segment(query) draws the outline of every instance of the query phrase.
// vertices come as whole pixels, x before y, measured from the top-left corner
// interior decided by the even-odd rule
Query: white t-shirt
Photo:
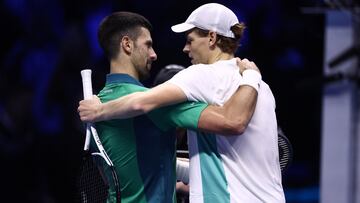
[[[219,202],[220,203],[255,203],[259,202],[274,203],[286,202],[282,186],[281,171],[279,163],[277,124],[275,109],[275,100],[269,86],[261,80],[255,112],[248,126],[243,134],[239,136],[217,136],[213,134],[207,134],[199,132],[188,131],[188,139],[190,162],[190,202],[195,203]],[[242,77],[239,72],[235,59],[223,60],[210,65],[200,64],[191,66],[175,75],[169,82],[176,85],[182,89],[190,101],[200,101],[212,104],[222,105],[229,99],[242,83]]]

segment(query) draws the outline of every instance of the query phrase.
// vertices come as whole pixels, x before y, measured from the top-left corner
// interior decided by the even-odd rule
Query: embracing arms
[[[174,84],[164,83],[145,92],[137,92],[102,104],[96,96],[91,100],[81,100],[78,109],[81,120],[88,122],[93,122],[118,118],[128,118],[143,114],[157,108],[182,102],[187,100],[186,96],[182,90]],[[233,96],[226,102],[224,106],[217,106],[209,105],[202,113],[197,127],[201,130],[211,132],[230,135],[243,133],[247,125],[250,120],[255,109],[257,98],[257,91],[252,86],[246,85],[241,85]],[[237,63],[241,73],[245,70],[259,71],[254,63],[250,62],[247,59]]]

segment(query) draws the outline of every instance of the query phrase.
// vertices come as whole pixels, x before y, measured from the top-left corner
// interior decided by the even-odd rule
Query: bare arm
[[[225,135],[239,135],[243,133],[252,117],[255,110],[257,99],[257,90],[255,89],[261,80],[261,76],[259,73],[258,78],[251,78],[247,81],[249,85],[241,85],[238,89],[226,103],[222,107],[214,106],[210,106],[203,111],[199,121],[198,127],[201,130],[213,132]],[[240,73],[243,74],[244,80],[249,79],[244,77],[253,77],[242,73],[246,70],[250,70],[260,72],[256,65],[252,62],[245,59],[240,62],[238,58],[237,64],[240,69]]]
[[[136,92],[114,100],[105,103],[101,103],[99,99],[95,96],[90,100],[84,100],[80,101],[78,109],[81,120],[85,122],[94,122],[112,119],[120,118],[120,119],[133,117],[139,115],[144,114],[154,109],[165,106],[182,102],[187,100],[186,96],[180,88],[175,85],[171,84],[164,83],[155,87],[144,92]]]
[[[238,135],[242,134],[245,130],[252,116],[255,109],[257,97],[257,91],[253,88],[244,84],[243,86],[240,86],[236,93],[229,99],[223,107],[209,105],[202,113],[198,125],[198,129],[205,131],[217,133],[225,135]]]

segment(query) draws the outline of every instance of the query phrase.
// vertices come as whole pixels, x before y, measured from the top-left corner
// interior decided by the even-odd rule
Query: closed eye
[[[147,40],[149,41],[146,41],[146,44],[148,48],[151,48],[153,46],[153,42],[151,40]]]

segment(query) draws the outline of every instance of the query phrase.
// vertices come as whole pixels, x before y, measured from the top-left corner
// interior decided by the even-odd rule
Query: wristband
[[[243,78],[243,80],[241,84],[239,85],[248,85],[254,88],[257,92],[260,86],[261,79],[261,75],[258,71],[250,69],[245,69],[242,74]]]

